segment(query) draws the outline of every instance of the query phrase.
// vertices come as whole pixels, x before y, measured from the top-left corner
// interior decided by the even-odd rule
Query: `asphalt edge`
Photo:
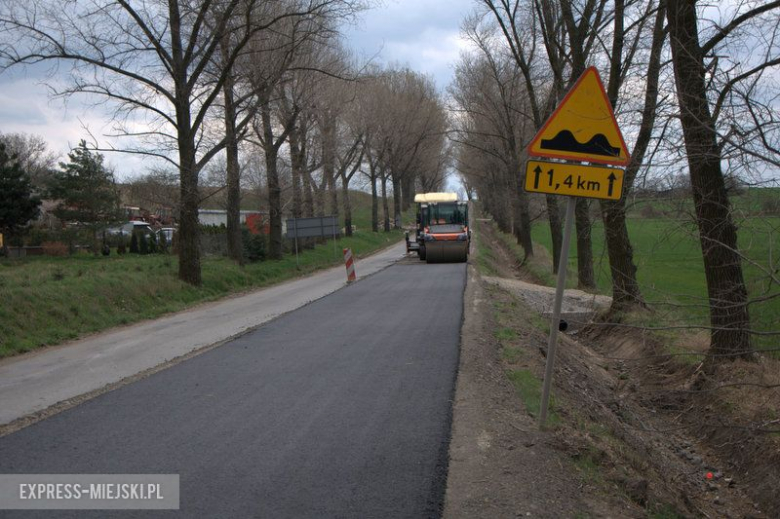
[[[440,446],[437,464],[435,471],[436,481],[431,491],[430,503],[436,507],[429,507],[429,517],[442,518],[445,511],[449,486],[449,471],[451,459],[451,447],[454,430],[454,415],[457,391],[460,382],[461,358],[463,338],[463,329],[466,321],[467,303],[467,294],[473,294],[474,289],[473,283],[476,279],[476,272],[470,254],[464,274],[465,278],[461,309],[461,315],[458,347],[455,362],[455,368],[451,381],[451,386],[446,421],[447,434]]]

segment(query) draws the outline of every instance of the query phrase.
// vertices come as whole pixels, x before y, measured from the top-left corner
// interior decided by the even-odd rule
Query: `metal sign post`
[[[525,190],[531,192],[568,196],[562,247],[559,260],[557,285],[552,314],[540,413],[540,429],[545,426],[552,383],[555,356],[573,222],[575,217],[575,197],[619,200],[622,196],[624,171],[617,166],[628,166],[630,157],[599,74],[595,67],[589,67],[581,76],[537,133],[527,148],[528,157],[566,160],[575,162],[552,162],[548,160],[529,160],[526,165]],[[584,165],[579,162],[606,165],[597,167]]]
[[[557,285],[550,328],[550,334],[546,357],[546,364],[541,403],[539,426],[543,428],[546,422],[549,399],[552,382],[554,363],[563,297],[564,294],[569,251],[572,232],[572,226],[575,216],[575,198],[568,197],[567,203],[563,238],[559,261]]]

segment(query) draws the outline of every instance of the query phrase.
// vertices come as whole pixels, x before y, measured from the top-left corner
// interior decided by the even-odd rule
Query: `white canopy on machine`
[[[448,192],[433,192],[431,193],[424,193],[415,195],[414,202],[417,203],[427,203],[450,202],[455,202],[459,199],[456,193]]]

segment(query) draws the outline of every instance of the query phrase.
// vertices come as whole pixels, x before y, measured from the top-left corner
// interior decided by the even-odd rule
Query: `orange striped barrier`
[[[351,249],[345,248],[343,251],[347,273],[347,281],[348,283],[352,282],[356,280],[356,274],[355,270],[354,261]]]

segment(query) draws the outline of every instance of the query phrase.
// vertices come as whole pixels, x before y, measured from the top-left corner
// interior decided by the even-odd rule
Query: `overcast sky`
[[[459,37],[460,22],[475,6],[474,0],[384,0],[383,4],[363,13],[356,25],[343,28],[349,45],[361,56],[383,64],[398,63],[432,76],[441,92],[445,89],[451,78],[454,64],[463,45]],[[40,83],[44,76],[37,69],[19,70],[0,75],[0,133],[22,132],[40,135],[47,140],[50,149],[61,154],[64,159],[68,150],[88,135],[82,126],[87,126],[92,133],[102,139],[102,135],[109,132],[108,118],[100,107],[90,107],[78,98],[73,98],[66,104],[61,100],[49,100],[46,87]],[[145,172],[150,159],[117,154],[107,154],[106,158],[121,179]]]

